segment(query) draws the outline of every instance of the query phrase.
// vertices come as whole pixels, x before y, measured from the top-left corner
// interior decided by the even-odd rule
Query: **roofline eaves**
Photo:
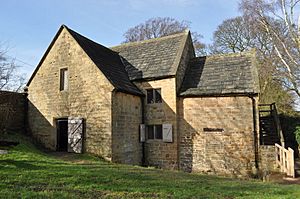
[[[205,97],[239,97],[243,96],[248,97],[254,97],[258,96],[258,93],[256,92],[252,92],[248,93],[225,93],[221,94],[223,93],[207,94],[179,94],[178,97],[187,98]]]
[[[132,82],[139,82],[150,81],[159,80],[171,78],[175,78],[175,75],[166,75],[162,76],[156,77],[152,77],[142,78],[129,80]]]
[[[157,41],[159,41],[171,38],[180,36],[181,35],[185,35],[190,31],[186,31],[185,29],[185,31],[174,34],[169,35],[156,38],[149,39],[140,41],[136,41],[125,43],[124,43],[117,45],[109,47],[109,49],[114,50],[112,49],[117,48],[129,46],[141,45],[139,44],[149,43]]]

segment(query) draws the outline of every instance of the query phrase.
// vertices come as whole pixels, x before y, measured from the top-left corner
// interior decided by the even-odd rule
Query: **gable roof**
[[[117,91],[119,91],[136,95],[141,95],[139,96],[145,95],[129,80],[128,75],[122,63],[119,55],[115,52],[87,38],[72,30],[66,26],[62,25],[57,33],[37,67],[27,84],[28,87],[38,69],[41,65],[61,32],[63,28],[66,28],[67,30],[77,42],[84,51],[105,76],[111,83]]]
[[[203,57],[198,57],[191,59],[186,73],[184,79],[180,92],[180,96],[210,96],[217,95],[240,94],[255,94],[259,93],[258,76],[256,67],[255,62],[255,52],[247,52],[245,53],[241,53],[222,55],[215,55]]]
[[[137,95],[144,95],[129,79],[128,75],[123,64],[119,55],[115,52],[89,39],[70,29],[66,27],[70,34],[71,34],[81,47],[107,78],[118,91],[126,92]]]
[[[158,79],[170,76],[175,76],[179,63],[183,51],[185,43],[189,36],[189,31],[185,31],[180,33],[159,38],[152,39],[143,41],[135,42],[128,43],[117,46],[111,47],[111,49],[119,53],[122,58],[130,79],[130,80],[153,79]]]

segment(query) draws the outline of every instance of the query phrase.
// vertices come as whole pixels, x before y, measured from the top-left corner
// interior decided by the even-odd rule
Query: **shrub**
[[[297,126],[295,131],[294,132],[297,143],[300,145],[300,126]]]

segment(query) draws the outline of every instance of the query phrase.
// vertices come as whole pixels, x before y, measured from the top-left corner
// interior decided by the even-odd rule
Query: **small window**
[[[161,103],[162,102],[161,93],[161,89],[153,89],[154,91],[155,96],[154,100],[155,98],[155,103]]]
[[[155,125],[156,129],[155,130],[155,139],[162,139],[163,135],[162,137],[162,125]]]
[[[147,103],[149,104],[158,103],[162,103],[161,90],[162,89],[147,89]]]
[[[64,91],[68,89],[68,69],[66,68],[62,68],[64,69],[60,69],[60,91]]]
[[[154,100],[153,89],[148,89],[147,92],[147,103],[150,104],[154,103],[153,98]]]
[[[147,125],[146,128],[147,135],[147,139],[157,139],[161,140],[162,138],[162,125]]]
[[[148,139],[154,139],[154,125],[148,125],[147,128],[147,134],[148,136],[147,135]]]
[[[224,132],[224,129],[222,128],[203,128],[203,131],[206,132]]]

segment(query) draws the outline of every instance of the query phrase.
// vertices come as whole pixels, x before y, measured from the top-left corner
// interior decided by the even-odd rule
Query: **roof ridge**
[[[128,46],[132,46],[141,44],[154,42],[156,41],[160,41],[176,37],[183,35],[187,35],[189,32],[189,30],[187,29],[181,32],[165,36],[156,38],[146,39],[148,40],[136,41],[132,42],[124,43],[117,45],[109,47],[111,49],[121,47]]]
[[[240,52],[235,52],[235,53],[233,52],[221,54],[222,53],[214,54],[213,54],[202,56],[192,58],[190,61],[192,61],[205,58],[206,57],[234,57],[243,55],[246,56],[251,56],[255,55],[256,51],[255,48],[251,48],[251,49],[246,51]]]
[[[87,40],[94,43],[95,44],[101,46],[103,48],[104,48],[109,51],[113,53],[118,54],[118,53],[107,47],[91,39],[90,39],[87,37],[77,32],[63,24],[62,27],[66,28],[68,31],[71,31]]]

